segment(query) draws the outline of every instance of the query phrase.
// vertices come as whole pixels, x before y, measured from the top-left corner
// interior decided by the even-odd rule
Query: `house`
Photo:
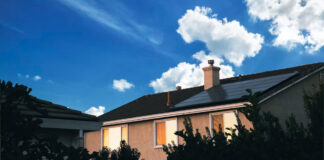
[[[243,107],[247,101],[241,97],[247,93],[245,89],[251,89],[255,92],[261,92],[260,99],[260,106],[263,111],[269,111],[279,118],[280,123],[284,124],[285,120],[290,114],[294,114],[298,122],[306,123],[308,122],[304,111],[303,100],[304,91],[309,92],[314,91],[324,80],[324,63],[318,63],[271,71],[247,75],[240,75],[236,77],[223,79],[219,79],[219,72],[220,68],[213,66],[213,61],[209,61],[210,66],[203,68],[204,74],[204,85],[202,86],[185,89],[178,87],[173,91],[147,95],[141,97],[109,112],[99,117],[102,125],[100,130],[85,133],[84,139],[86,148],[90,151],[98,151],[104,146],[114,149],[118,147],[120,141],[124,140],[133,147],[138,149],[141,153],[142,158],[149,160],[153,160],[166,159],[166,155],[162,149],[162,145],[170,143],[173,141],[177,144],[183,143],[182,139],[173,134],[175,131],[184,129],[183,121],[185,116],[190,116],[194,129],[198,129],[201,133],[206,134],[205,127],[218,129],[220,123],[222,128],[233,127],[237,122],[234,112],[239,108]],[[253,127],[243,114],[239,113],[239,117],[242,122],[247,128]]]
[[[40,130],[37,131],[37,136],[45,137],[52,136],[56,136],[60,142],[67,146],[72,146],[76,148],[79,147],[84,147],[83,139],[84,132],[91,131],[100,130],[101,124],[96,117],[91,115],[85,114],[79,111],[68,108],[67,107],[51,103],[51,102],[39,99],[35,97],[31,97],[34,104],[36,104],[34,108],[29,108],[23,105],[18,106],[18,108],[23,115],[27,115],[35,117],[40,119],[43,121],[40,126]]]

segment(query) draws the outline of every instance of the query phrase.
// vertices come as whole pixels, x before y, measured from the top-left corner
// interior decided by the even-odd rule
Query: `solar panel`
[[[246,89],[252,89],[253,92],[260,92],[264,91],[297,74],[298,73],[287,73],[289,74],[284,74],[272,76],[261,78],[230,83],[226,84],[222,84],[209,89],[199,93],[179,103],[174,106],[174,109],[201,104],[214,103],[231,100],[238,99],[247,94]]]

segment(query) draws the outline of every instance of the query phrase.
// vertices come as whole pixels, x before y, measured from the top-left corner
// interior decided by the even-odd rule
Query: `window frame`
[[[163,148],[163,145],[159,145],[155,144],[157,143],[156,137],[157,139],[156,124],[160,122],[165,122],[165,124],[166,126],[166,122],[171,120],[175,120],[176,122],[176,129],[178,132],[178,118],[176,117],[174,118],[162,119],[158,120],[154,120],[153,123],[153,148],[157,149],[159,148]],[[176,142],[174,143],[178,144],[179,142],[179,136],[174,135],[176,136]],[[167,134],[167,127],[165,126],[166,127],[165,129],[166,133],[164,134]],[[165,145],[167,145],[167,142],[166,143]],[[167,141],[167,139],[165,140]]]
[[[122,124],[122,125],[106,126],[101,128],[101,148],[105,147],[104,146],[104,130],[107,129],[108,129],[108,138],[109,136],[109,128],[120,127],[121,140],[120,141],[122,140],[122,127],[126,127],[127,133],[127,145],[129,142],[129,129],[128,124]],[[108,148],[110,148],[109,145]]]
[[[235,112],[236,115],[238,112],[237,110],[228,110],[230,111],[216,112],[209,113],[209,129],[211,136],[215,136],[213,134],[212,128],[213,130],[213,116],[219,115],[223,115],[223,122],[224,132],[223,130],[224,134],[226,130],[224,118],[224,114],[227,113]]]

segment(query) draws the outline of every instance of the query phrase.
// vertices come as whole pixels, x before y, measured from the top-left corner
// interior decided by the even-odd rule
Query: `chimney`
[[[176,90],[178,91],[181,90],[181,86],[176,86]]]
[[[209,67],[208,65],[208,67],[204,67],[203,69],[204,73],[204,89],[206,90],[220,84],[220,80],[219,75],[220,68],[215,66],[213,66],[214,62],[214,60],[208,60]]]

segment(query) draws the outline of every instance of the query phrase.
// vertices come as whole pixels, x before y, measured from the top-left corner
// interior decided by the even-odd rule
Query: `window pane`
[[[109,133],[108,129],[104,129],[103,131],[104,131],[103,137],[104,141],[103,140],[104,147],[108,147],[108,143],[109,145],[108,141],[108,137]]]
[[[127,135],[128,137],[127,132],[127,127],[122,127],[121,130],[122,128],[121,132],[122,130],[122,140],[124,140],[127,144]]]
[[[165,126],[165,122],[160,122],[156,123],[156,145],[162,145],[166,144],[166,133]]]
[[[177,121],[175,118],[174,120],[170,120],[166,121],[166,143],[169,144],[170,142],[170,145],[172,141],[174,141],[176,145],[177,143],[177,136],[174,134],[177,130]]]
[[[111,127],[113,128],[109,128],[109,148],[113,149],[117,149],[120,145],[121,137],[121,127]]]
[[[216,115],[212,116],[213,118],[213,129],[215,129],[218,134],[219,131],[219,125],[221,125],[222,132],[224,132],[224,126],[223,119],[223,115]]]

